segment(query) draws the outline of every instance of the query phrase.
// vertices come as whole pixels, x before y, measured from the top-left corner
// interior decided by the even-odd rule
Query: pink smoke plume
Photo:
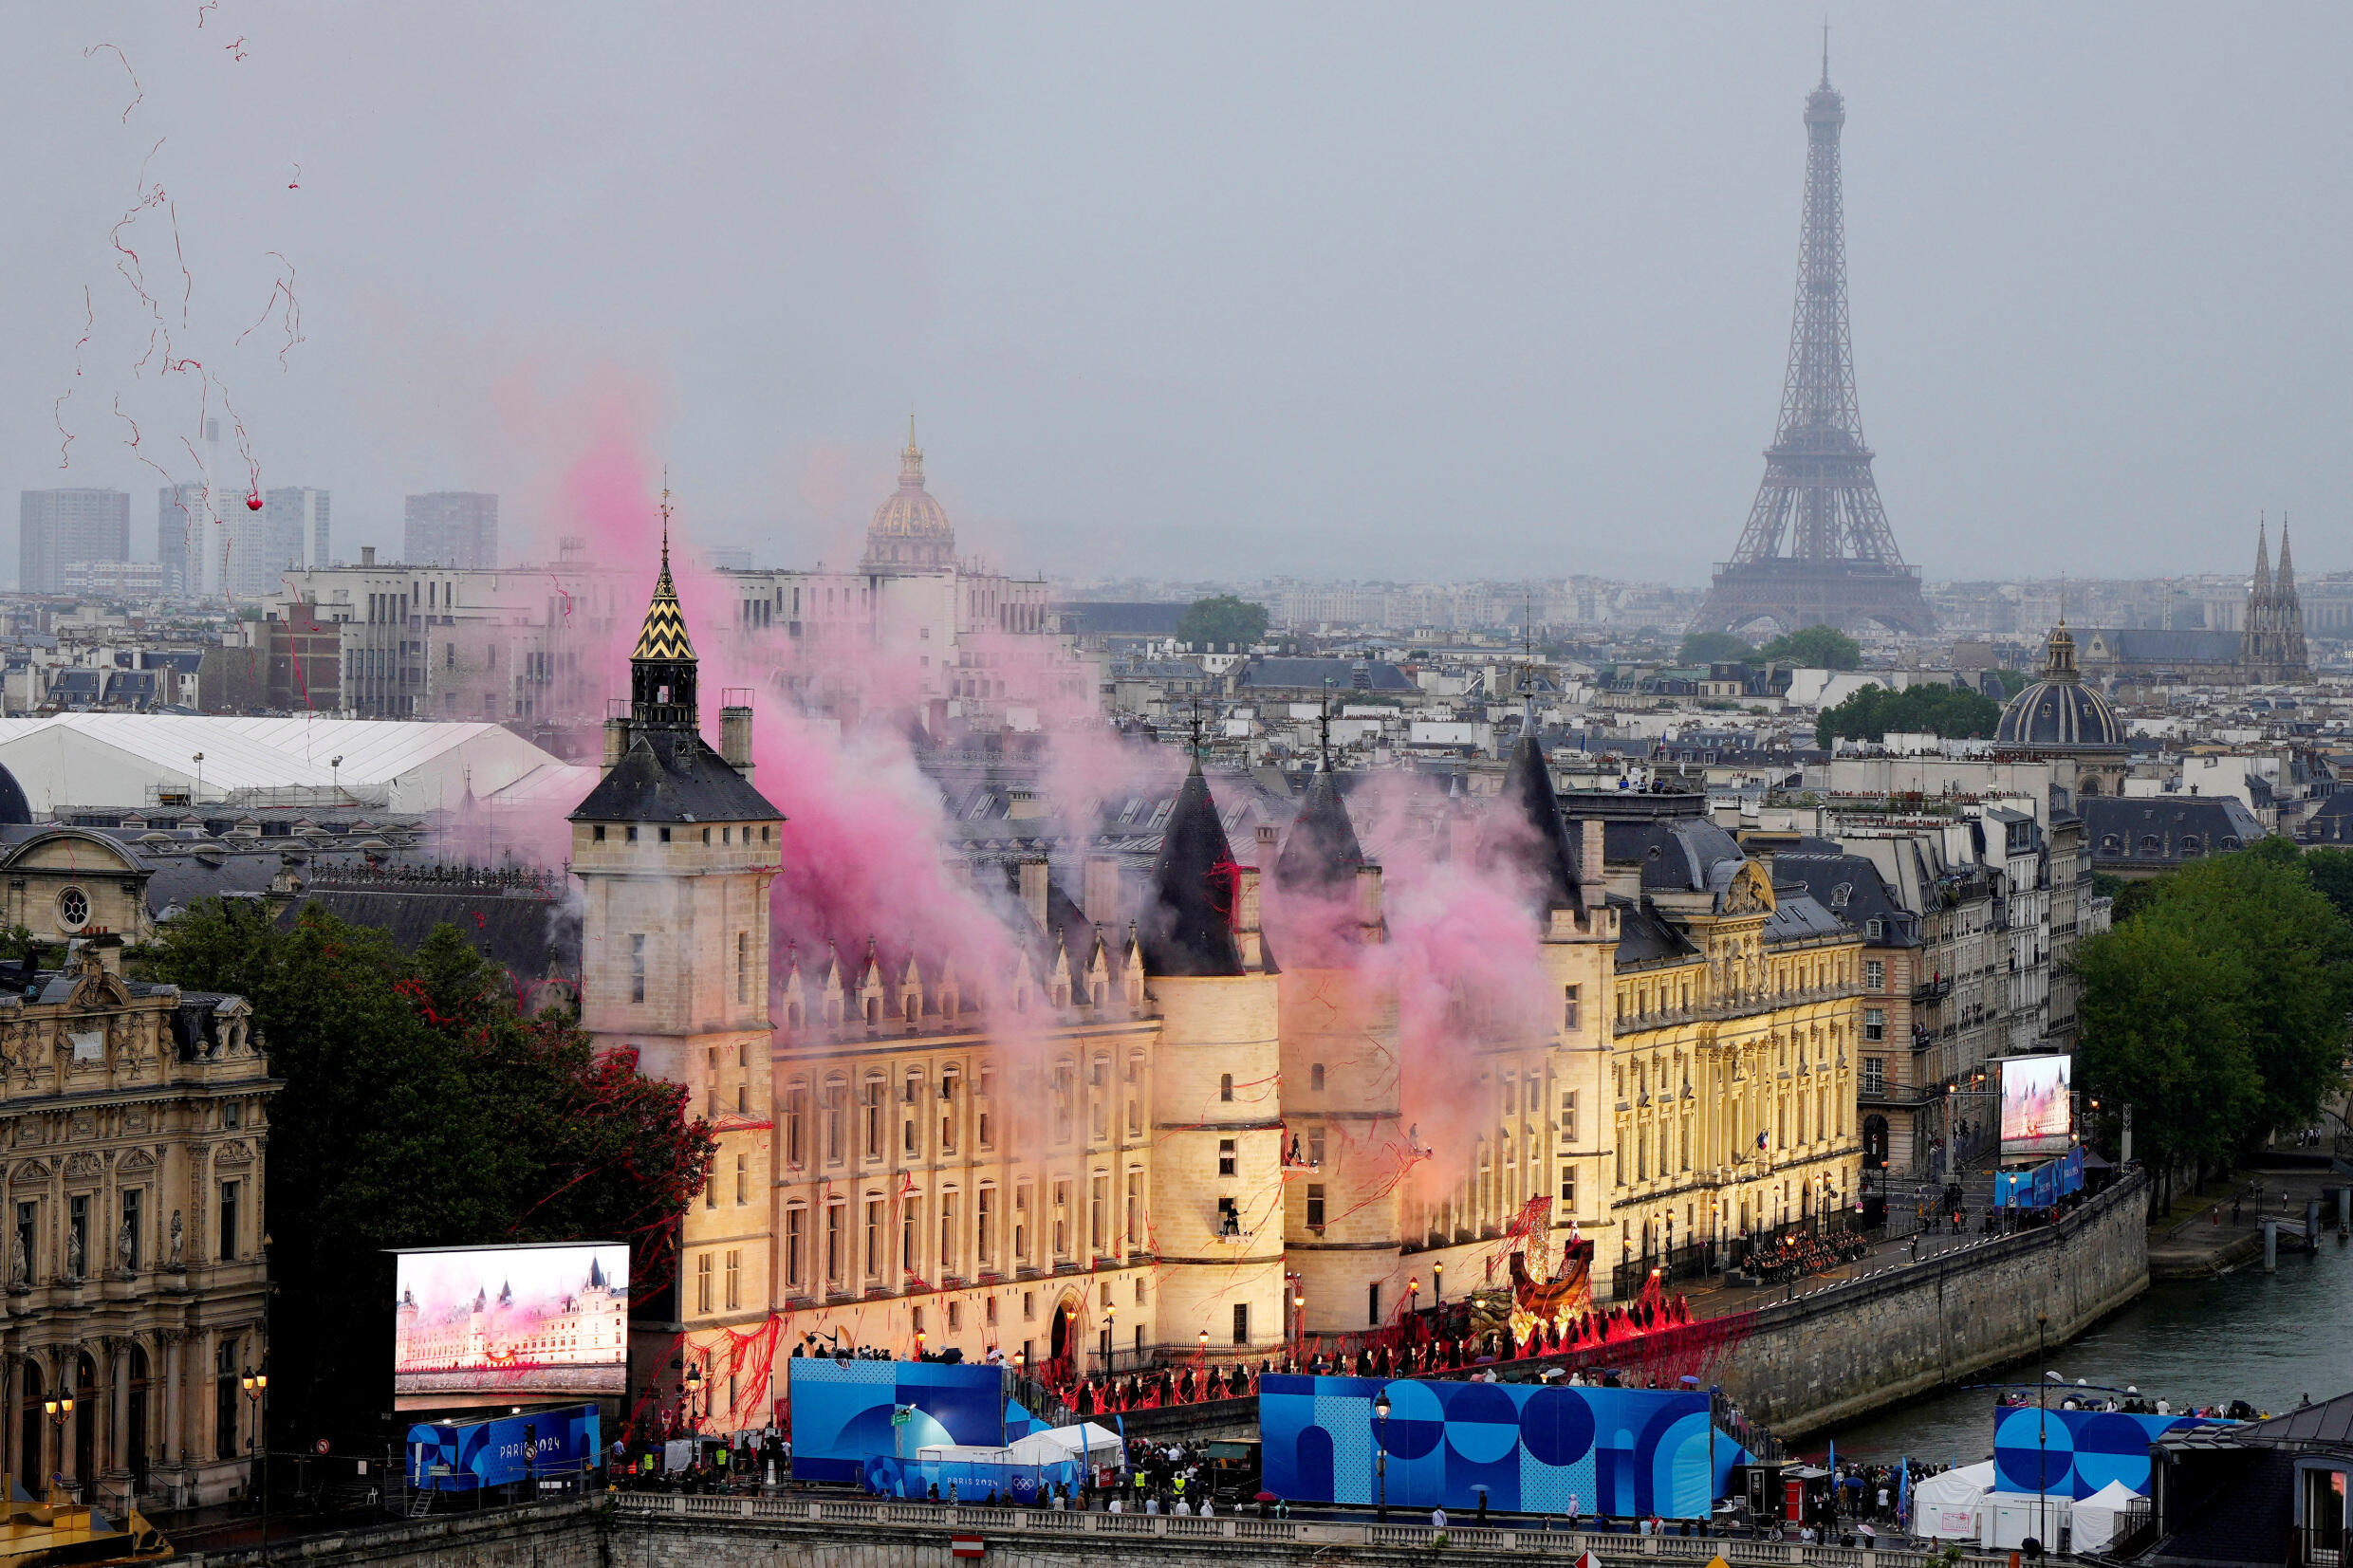
[[[1266,914],[1274,950],[1288,968],[1353,970],[1371,991],[1394,991],[1399,1012],[1398,1077],[1400,1116],[1415,1137],[1396,1153],[1410,1192],[1432,1202],[1471,1172],[1475,1140],[1493,1130],[1493,1094],[1477,1086],[1473,1056],[1480,1037],[1534,1036],[1549,1014],[1549,989],[1530,881],[1493,851],[1518,827],[1491,802],[1450,802],[1431,781],[1396,771],[1370,775],[1347,796],[1350,814],[1368,859],[1382,866],[1386,943],[1360,943],[1355,889],[1345,886],[1325,896],[1286,892],[1269,879]]]

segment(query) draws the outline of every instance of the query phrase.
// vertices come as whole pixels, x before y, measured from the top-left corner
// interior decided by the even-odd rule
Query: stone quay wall
[[[1269,1562],[1304,1568],[1343,1559],[1382,1568],[1428,1568],[1438,1534],[1423,1522],[1205,1519],[975,1508],[858,1499],[629,1496],[417,1521],[273,1542],[268,1561],[295,1568],[954,1568],[952,1538],[975,1535],[983,1543],[982,1568],[1092,1568],[1112,1559],[1147,1562],[1155,1568],[1235,1568]],[[1454,1521],[1444,1540],[1447,1559],[1494,1566],[1542,1558],[1566,1565],[1585,1551],[1695,1568],[1720,1553],[1736,1568],[1945,1568],[1941,1559],[1908,1551],[1772,1543],[1723,1538],[1635,1536],[1476,1526],[1465,1517]],[[190,1568],[262,1568],[262,1553],[253,1549],[176,1559]],[[2002,1568],[2004,1559],[1971,1555],[1963,1568]]]
[[[2041,1337],[2050,1348],[2062,1345],[2146,1290],[2150,1279],[2145,1215],[2147,1176],[2137,1171],[2055,1226],[1954,1247],[1915,1264],[1906,1261],[1757,1309],[1747,1335],[1712,1374],[1751,1420],[1764,1422],[1782,1439],[1796,1437],[1933,1389],[2037,1355],[2039,1314],[2048,1319]]]
[[[185,1553],[169,1560],[177,1568],[613,1568],[610,1551],[610,1503],[601,1496],[475,1513],[453,1513],[416,1519],[388,1519],[380,1525],[305,1536],[289,1536],[299,1526],[281,1520],[266,1552],[258,1545],[223,1551]]]

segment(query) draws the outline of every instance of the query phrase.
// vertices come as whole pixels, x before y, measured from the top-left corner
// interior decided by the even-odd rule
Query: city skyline
[[[16,101],[18,207],[42,218],[16,246],[5,465],[18,488],[158,484],[121,446],[104,394],[148,398],[105,241],[151,144],[187,242],[197,320],[213,312],[260,478],[330,485],[343,543],[397,545],[401,495],[440,487],[509,496],[516,555],[561,529],[561,479],[604,415],[672,467],[689,533],[781,562],[847,561],[914,408],[937,492],[972,544],[1010,564],[1185,577],[1253,564],[1318,576],[1342,557],[1395,577],[1604,575],[1695,583],[1732,548],[1771,423],[1798,193],[1790,124],[1818,71],[1819,16],[1787,6],[1727,17],[1363,13],[1342,34],[1324,17],[860,14],[856,19],[732,11],[650,31],[598,20],[552,35],[524,16],[319,17],[250,6],[242,62],[178,23],[129,13],[31,15],[17,35],[34,78]],[[1845,98],[1855,323],[1882,487],[1928,579],[1985,578],[2004,559],[2069,571],[2225,566],[2253,512],[2288,510],[2305,526],[2308,572],[2328,571],[2353,476],[2331,435],[2353,411],[2334,371],[2353,333],[2322,271],[2340,225],[2294,193],[2340,183],[2353,147],[2321,125],[2340,13],[2303,7],[2214,35],[2188,9],[2137,14],[2133,29],[2025,9],[1878,16],[1832,28],[1832,66]],[[272,251],[298,268],[301,341],[284,326],[234,344],[284,275]],[[111,57],[82,58],[102,34],[139,65],[137,107]],[[2238,109],[2193,124],[2174,105],[2220,94]],[[74,375],[86,283],[97,331]]]

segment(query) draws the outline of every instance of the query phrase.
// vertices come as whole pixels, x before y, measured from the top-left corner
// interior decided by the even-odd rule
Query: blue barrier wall
[[[1007,1443],[1005,1375],[999,1367],[981,1365],[801,1357],[788,1359],[789,1419],[795,1478],[857,1484],[865,1480],[868,1458],[899,1454],[912,1462],[921,1447],[950,1445],[1002,1447]],[[890,1418],[895,1406],[913,1405],[909,1424],[895,1428]]]
[[[2207,1424],[2195,1417],[2039,1409],[2029,1407],[1997,1407],[1993,1432],[1997,1490],[2051,1493],[2079,1499],[2087,1497],[2117,1481],[2145,1495],[2151,1488],[2150,1443],[2156,1436],[2177,1427]]]
[[[1745,1450],[1729,1434],[1715,1434],[1712,1475],[1708,1396],[1699,1393],[1515,1384],[1270,1375],[1261,1381],[1260,1414],[1265,1486],[1283,1497],[1302,1501],[1372,1504],[1379,1489],[1376,1455],[1386,1448],[1386,1501],[1403,1508],[1475,1509],[1483,1486],[1490,1508],[1506,1511],[1565,1512],[1573,1495],[1582,1513],[1703,1518]],[[1385,1389],[1393,1408],[1387,1423],[1376,1424],[1372,1403]]]
[[[584,1405],[508,1416],[486,1422],[412,1425],[407,1439],[407,1459],[412,1487],[462,1492],[523,1481],[531,1475],[548,1476],[593,1467],[601,1462],[600,1414],[597,1406]]]

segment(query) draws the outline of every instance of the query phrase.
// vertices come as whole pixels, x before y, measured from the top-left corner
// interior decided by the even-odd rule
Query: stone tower
[[[1621,914],[1608,903],[1603,822],[1566,821],[1531,712],[1508,766],[1501,794],[1498,845],[1524,872],[1541,935],[1540,957],[1548,981],[1547,1014],[1535,1020],[1529,1056],[1523,1061],[1522,1103],[1505,1108],[1505,1122],[1540,1150],[1546,1194],[1550,1197],[1549,1264],[1557,1271],[1571,1237],[1595,1244],[1594,1296],[1609,1293],[1608,1265],[1622,1248],[1614,1228],[1609,1163],[1615,1145],[1614,1097],[1609,1094],[1613,1041],[1609,1001]],[[1539,1086],[1531,1105],[1525,1086],[1531,1078]]]
[[[1170,813],[1138,932],[1149,995],[1162,1019],[1162,1038],[1154,1069],[1154,1129],[1158,1140],[1150,1177],[1152,1244],[1163,1265],[1157,1319],[1160,1339],[1172,1352],[1204,1344],[1214,1359],[1263,1354],[1284,1339],[1284,1196],[1278,982],[1259,928],[1259,870],[1238,866],[1196,756]]]
[[[763,1322],[770,1311],[771,1088],[769,1002],[769,885],[779,867],[781,813],[752,786],[749,707],[722,709],[723,755],[698,730],[697,663],[670,573],[666,496],[661,568],[631,661],[630,714],[607,720],[603,776],[573,813],[572,872],[584,883],[582,1022],[601,1049],[637,1051],[642,1070],[688,1090],[687,1115],[710,1120],[718,1143],[707,1190],[690,1204],[680,1223],[671,1320],[636,1323],[652,1337],[689,1332],[689,1354],[706,1356],[720,1326]],[[767,1411],[730,1411],[731,1369],[706,1363],[698,1412],[722,1430],[765,1422]],[[653,1374],[675,1386],[678,1374],[665,1366]]]
[[[1400,1250],[1401,1172],[1411,1160],[1399,1106],[1401,1067],[1399,1009],[1394,971],[1373,953],[1387,940],[1380,867],[1367,862],[1327,758],[1313,780],[1272,871],[1286,960],[1279,980],[1286,1187],[1286,1242],[1291,1270],[1290,1326],[1295,1337],[1360,1333],[1385,1325],[1409,1302]]]

